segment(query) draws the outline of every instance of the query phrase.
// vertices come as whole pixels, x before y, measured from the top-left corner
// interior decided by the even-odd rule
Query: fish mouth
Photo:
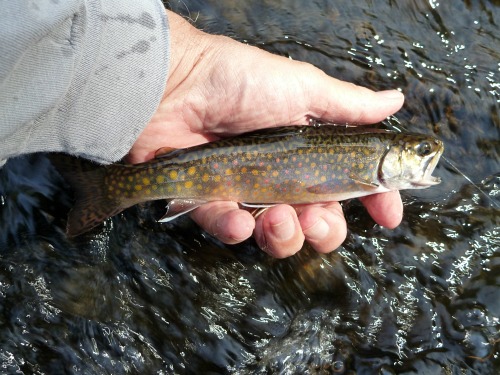
[[[423,188],[439,184],[441,181],[441,177],[431,176],[434,171],[444,150],[442,142],[439,149],[435,154],[429,161],[420,180],[415,182],[414,181],[414,185]]]

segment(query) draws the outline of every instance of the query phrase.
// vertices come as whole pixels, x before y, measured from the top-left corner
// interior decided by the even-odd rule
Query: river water
[[[444,183],[428,190],[404,192],[405,214],[403,222],[395,231],[376,226],[356,200],[343,204],[350,228],[347,240],[337,252],[320,256],[306,247],[297,256],[277,261],[259,251],[252,241],[236,246],[225,246],[197,228],[187,217],[166,225],[155,222],[163,206],[160,202],[133,208],[107,222],[101,230],[77,240],[68,240],[63,233],[65,214],[70,206],[70,193],[43,154],[9,161],[0,171],[0,373],[139,374],[201,373],[274,374],[496,374],[500,372],[500,38],[500,4],[499,0],[451,1],[334,0],[313,1],[173,0],[169,6],[206,31],[225,35],[291,58],[311,62],[333,76],[375,89],[400,88],[406,95],[405,106],[386,126],[436,135],[445,142],[446,152],[436,171]]]

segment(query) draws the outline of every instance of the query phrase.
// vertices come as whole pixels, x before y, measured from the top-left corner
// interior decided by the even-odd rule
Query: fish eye
[[[417,154],[421,157],[422,157],[426,156],[430,154],[432,150],[432,145],[428,142],[426,141],[419,143],[416,149]]]

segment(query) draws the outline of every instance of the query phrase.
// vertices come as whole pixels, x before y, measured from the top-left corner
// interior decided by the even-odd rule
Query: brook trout
[[[156,159],[137,165],[118,164],[100,166],[84,160],[71,157],[52,157],[53,163],[75,190],[76,202],[69,214],[67,232],[69,236],[76,236],[89,230],[108,218],[138,203],[160,199],[168,199],[167,212],[160,221],[169,221],[209,201],[224,200],[236,201],[249,206],[263,206],[281,203],[298,204],[344,200],[393,190],[426,188],[439,183],[440,179],[431,175],[444,149],[443,142],[430,136],[418,134],[406,134],[364,127],[343,127],[331,125],[315,126],[290,126],[257,131],[189,148],[157,152]]]

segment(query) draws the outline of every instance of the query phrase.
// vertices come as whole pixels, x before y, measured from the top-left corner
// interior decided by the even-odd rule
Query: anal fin
[[[194,199],[173,199],[168,202],[166,209],[166,213],[157,221],[163,223],[171,221],[182,215],[187,213],[197,208],[203,204],[208,202],[204,200]]]
[[[267,210],[271,207],[275,206],[277,204],[252,204],[241,202],[240,203],[241,206],[247,208],[251,208],[254,210],[250,210],[250,212],[254,218],[255,219],[256,219]]]
[[[276,204],[253,204],[242,202],[240,202],[240,205],[244,207],[251,208],[268,208],[273,206]]]

